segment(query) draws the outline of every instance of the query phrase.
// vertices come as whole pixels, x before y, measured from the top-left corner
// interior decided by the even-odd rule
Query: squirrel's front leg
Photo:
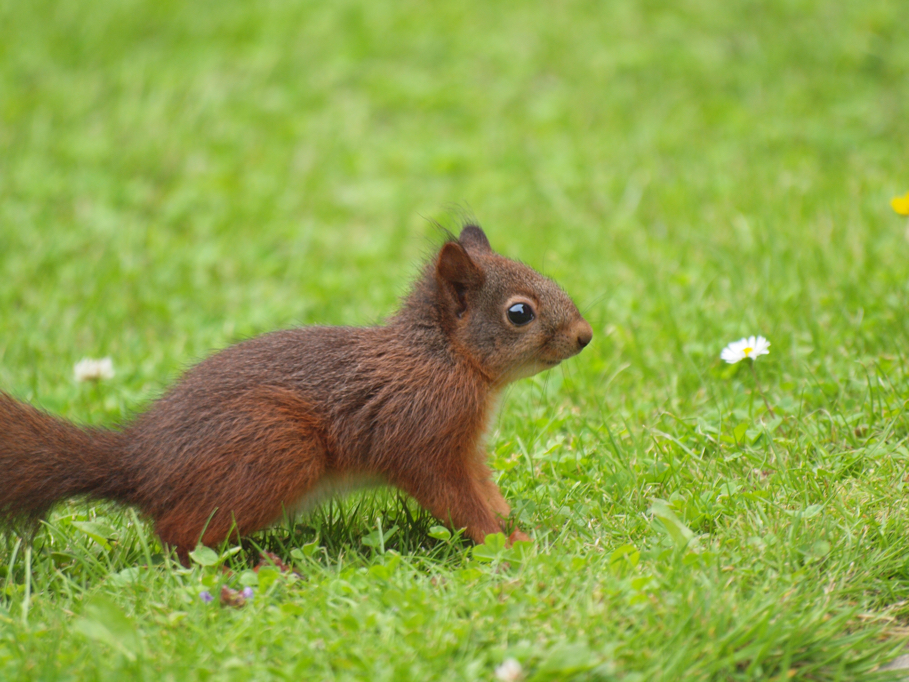
[[[504,499],[497,485],[491,478],[491,472],[485,467],[486,475],[478,480],[479,487],[503,526],[506,524],[511,511],[510,507]],[[530,537],[516,527],[512,525],[513,530],[508,537],[509,544],[518,541],[531,541]]]
[[[450,478],[434,490],[423,490],[412,492],[413,496],[439,520],[454,529],[465,529],[466,535],[478,544],[482,544],[487,535],[504,531],[502,525],[475,483],[470,477],[464,476],[455,481]]]
[[[479,544],[483,543],[487,535],[506,531],[504,524],[510,510],[494,483],[488,477],[488,469],[484,467],[487,475],[481,478],[477,476],[478,472],[460,466],[444,472],[424,472],[420,476],[394,481],[438,519],[454,529],[465,529],[466,535]],[[508,541],[529,539],[525,534],[515,531]]]

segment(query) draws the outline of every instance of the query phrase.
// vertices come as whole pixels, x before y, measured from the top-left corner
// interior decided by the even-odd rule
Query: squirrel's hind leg
[[[229,539],[237,539],[272,525],[298,506],[299,501],[318,488],[327,471],[329,456],[321,425],[313,410],[303,401],[288,391],[272,388],[267,394],[263,392],[253,398],[248,395],[245,415],[232,414],[229,429],[222,434],[217,450],[209,450],[202,458],[204,466],[197,466],[172,488],[180,493],[150,512],[161,541],[175,547],[182,561],[199,542],[207,546],[216,546]]]
[[[267,452],[271,463],[270,471],[257,471],[255,465],[248,468],[244,480],[229,480],[212,482],[211,493],[186,498],[168,510],[159,512],[155,520],[156,531],[163,543],[174,546],[183,564],[189,552],[199,543],[214,547],[229,539],[235,540],[273,525],[287,513],[292,513],[298,500],[318,485],[324,471],[324,454],[316,447],[301,447],[292,452]]]

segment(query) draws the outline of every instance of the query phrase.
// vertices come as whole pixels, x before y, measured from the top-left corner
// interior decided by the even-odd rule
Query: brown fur
[[[153,520],[161,540],[176,547],[182,559],[200,540],[208,546],[267,527],[288,511],[311,505],[339,488],[385,482],[406,491],[441,521],[465,531],[476,542],[501,529],[510,509],[490,476],[482,441],[500,391],[509,381],[541,371],[580,351],[591,339],[591,328],[558,286],[526,266],[493,253],[481,229],[467,225],[459,239],[448,241],[426,268],[399,312],[384,326],[363,328],[309,327],[266,334],[225,349],[194,367],[166,394],[123,431],[83,429],[0,394],[0,523],[22,529],[30,527],[58,501],[79,494],[134,505]],[[505,311],[516,299],[533,307],[537,318],[522,327],[509,322]],[[517,530],[511,538],[528,537]]]

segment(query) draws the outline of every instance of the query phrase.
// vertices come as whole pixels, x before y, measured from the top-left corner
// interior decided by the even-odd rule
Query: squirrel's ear
[[[436,276],[440,286],[451,294],[456,303],[458,318],[467,309],[467,292],[482,286],[484,279],[484,273],[472,260],[462,245],[458,242],[448,242],[442,248],[439,254],[436,265]]]
[[[490,252],[491,248],[490,244],[484,232],[478,225],[465,225],[461,233],[458,241],[466,248],[481,252]]]

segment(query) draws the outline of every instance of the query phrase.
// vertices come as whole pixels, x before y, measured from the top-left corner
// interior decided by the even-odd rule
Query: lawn
[[[141,411],[189,366],[218,348],[259,333],[302,324],[374,324],[391,314],[423,261],[443,239],[433,220],[456,228],[464,213],[476,216],[496,249],[559,280],[594,327],[594,342],[578,357],[509,389],[489,436],[490,461],[518,522],[535,537],[533,546],[506,550],[494,537],[479,548],[438,528],[413,502],[387,490],[359,494],[212,553],[200,552],[189,570],[166,557],[146,522],[128,509],[76,500],[56,507],[28,550],[14,534],[0,539],[0,678],[11,680],[492,680],[505,659],[517,660],[524,680],[867,680],[909,642],[909,229],[889,203],[909,189],[909,57],[905,5],[900,0],[464,3],[269,0],[261,3],[37,0],[0,0],[0,390],[83,424],[114,425]],[[730,366],[719,359],[725,344],[754,333],[770,339],[770,355]],[[76,361],[107,356],[114,360],[115,378],[95,383],[74,380]],[[240,609],[203,600],[223,587],[254,592]],[[288,564],[252,571],[264,549]]]

